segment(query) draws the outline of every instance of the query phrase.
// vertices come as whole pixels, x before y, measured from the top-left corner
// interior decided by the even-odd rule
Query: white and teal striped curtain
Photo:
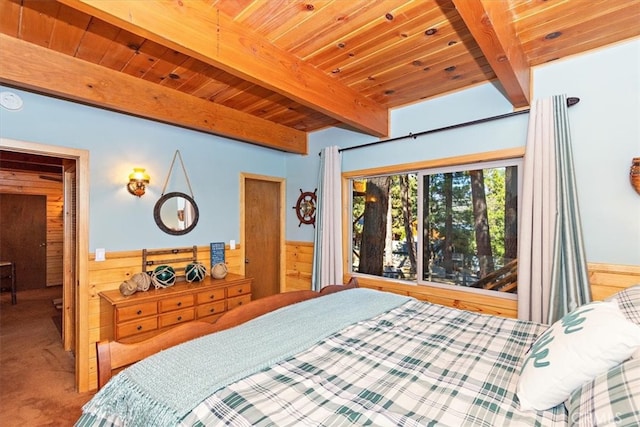
[[[531,109],[525,155],[518,260],[518,318],[551,324],[575,308],[591,301],[591,296],[574,173],[566,96],[562,95],[536,101]]]
[[[312,289],[318,291],[328,285],[343,283],[341,216],[341,157],[337,145],[324,148],[321,152],[317,197],[313,268],[312,269]]]

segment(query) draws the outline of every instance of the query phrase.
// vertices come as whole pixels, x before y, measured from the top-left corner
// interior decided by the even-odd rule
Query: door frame
[[[284,207],[286,202],[286,179],[284,178],[240,172],[240,238],[241,274],[245,275],[245,261],[246,257],[245,246],[245,226],[246,222],[245,197],[245,184],[248,179],[278,183],[279,193],[279,203],[280,209],[279,216],[280,228],[279,245],[280,249],[278,254],[279,258],[280,285],[279,289],[281,293],[285,289],[286,271],[286,252],[285,237],[286,233],[285,226],[285,220],[286,216]]]
[[[76,327],[75,304],[75,287],[74,285],[77,272],[75,267],[77,262],[76,247],[76,240],[77,236],[73,231],[72,227],[78,212],[69,210],[70,201],[76,197],[76,173],[77,169],[76,162],[72,160],[66,160],[63,164],[63,204],[64,208],[63,227],[63,262],[64,266],[63,275],[63,317],[62,322],[63,334],[63,347],[65,351],[75,351],[75,333]],[[73,264],[69,265],[71,259]]]
[[[75,378],[76,390],[81,392],[89,390],[89,330],[88,326],[89,304],[89,197],[89,150],[70,148],[4,138],[0,138],[0,149],[8,151],[50,156],[76,161],[76,205],[75,209],[76,225],[76,248],[69,248],[76,258],[76,276],[75,291],[71,294],[75,297],[70,310],[75,313],[75,327],[63,333],[73,335],[75,362]],[[67,236],[69,230],[64,229],[64,242],[72,242]],[[65,274],[63,271],[63,288],[70,286],[64,279]],[[62,301],[66,306],[69,301]],[[63,289],[63,294],[69,289]]]

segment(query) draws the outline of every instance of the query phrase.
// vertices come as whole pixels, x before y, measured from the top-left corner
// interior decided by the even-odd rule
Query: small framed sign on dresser
[[[211,263],[210,265],[211,269],[215,264],[221,263],[225,263],[225,242],[211,242],[210,245],[210,259]]]

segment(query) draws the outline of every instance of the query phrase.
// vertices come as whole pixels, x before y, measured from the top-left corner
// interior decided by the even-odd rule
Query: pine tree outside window
[[[412,284],[425,284],[473,289],[481,292],[494,291],[510,294],[517,294],[517,247],[519,178],[521,158],[386,175],[359,177],[351,180],[351,269],[354,274],[370,275]]]

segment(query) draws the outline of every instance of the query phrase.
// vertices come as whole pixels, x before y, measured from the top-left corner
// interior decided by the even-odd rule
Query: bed
[[[214,324],[193,324],[140,344],[103,343],[98,353],[102,388],[84,408],[78,426],[134,425],[239,426],[342,426],[346,425],[401,426],[550,426],[587,425],[636,426],[640,424],[640,361],[633,352],[640,353],[640,285],[624,290],[609,300],[587,306],[551,326],[459,310],[399,295],[349,286],[330,286],[321,295],[310,291],[293,292],[252,302],[243,309],[235,309]],[[555,405],[542,409],[522,408],[557,393],[564,385],[572,388],[556,397]],[[580,382],[576,387],[566,374],[585,361],[591,372],[572,374]],[[148,355],[153,354],[130,366],[109,379],[111,369]],[[551,381],[539,372],[549,368],[562,370],[553,372]],[[562,341],[568,329],[568,339],[580,338],[581,343]],[[590,330],[593,323],[601,330]]]

